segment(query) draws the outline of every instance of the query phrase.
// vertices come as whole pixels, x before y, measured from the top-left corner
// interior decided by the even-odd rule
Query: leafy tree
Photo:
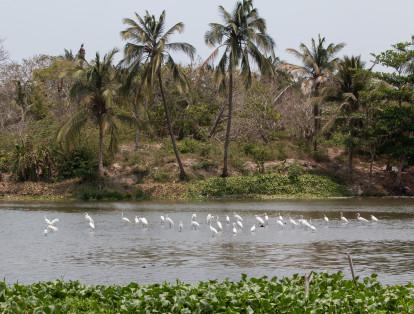
[[[155,87],[155,82],[158,82],[166,119],[168,131],[171,139],[174,152],[180,171],[179,178],[184,181],[187,177],[177,147],[175,137],[173,131],[171,115],[164,88],[163,75],[163,66],[170,71],[174,80],[180,89],[187,89],[187,83],[185,77],[180,68],[175,62],[170,52],[182,52],[192,59],[194,58],[195,48],[190,44],[183,42],[170,42],[170,37],[176,33],[182,33],[184,29],[184,25],[181,21],[165,31],[165,11],[163,11],[158,19],[153,15],[148,12],[142,17],[135,12],[136,20],[127,18],[123,22],[129,27],[121,33],[123,39],[128,41],[124,48],[125,57],[125,61],[131,65],[136,66],[142,63],[141,75],[142,83],[140,89],[152,94]],[[140,92],[136,95],[140,97]]]
[[[205,37],[206,44],[215,48],[205,63],[209,64],[215,60],[219,54],[221,48],[225,49],[216,67],[215,77],[220,87],[228,90],[228,112],[227,123],[224,147],[224,156],[222,177],[229,177],[228,166],[228,160],[231,130],[233,110],[234,75],[236,70],[240,69],[240,73],[246,88],[250,87],[253,74],[252,63],[256,64],[260,72],[264,74],[273,72],[273,68],[271,62],[266,54],[273,54],[274,41],[267,33],[265,20],[259,16],[257,9],[253,7],[253,0],[245,0],[237,2],[231,13],[225,10],[223,6],[219,6],[219,11],[225,24],[215,23],[210,23],[210,30],[206,32]]]
[[[287,64],[286,67],[291,73],[299,75],[305,79],[305,86],[313,100],[313,110],[314,128],[313,141],[314,151],[316,151],[318,146],[318,138],[321,127],[321,99],[320,90],[322,85],[332,78],[335,69],[339,60],[336,56],[337,54],[345,45],[344,43],[337,44],[331,43],[326,46],[326,38],[319,35],[317,41],[312,38],[310,48],[303,43],[300,43],[299,50],[291,49],[292,48],[286,50],[302,61],[302,65],[297,65]]]
[[[86,127],[88,120],[97,126],[99,133],[98,144],[98,172],[99,176],[103,176],[104,172],[103,162],[104,146],[104,137],[106,133],[110,136],[109,148],[112,153],[116,150],[118,142],[118,129],[117,122],[122,121],[129,122],[129,117],[121,114],[117,113],[114,98],[119,88],[114,67],[112,63],[117,50],[115,49],[106,54],[102,60],[98,52],[92,63],[83,68],[81,66],[75,74],[75,81],[70,92],[71,96],[78,101],[78,109],[62,127],[58,134],[58,141],[62,143],[70,143],[79,133],[82,127]]]

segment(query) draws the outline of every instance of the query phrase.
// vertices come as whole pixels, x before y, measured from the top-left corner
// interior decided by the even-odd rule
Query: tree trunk
[[[224,155],[222,177],[225,177],[224,178],[229,176],[228,169],[228,160],[230,139],[231,127],[232,118],[233,100],[233,72],[231,67],[230,66],[229,73],[229,85],[228,106],[228,115],[226,133],[224,147]]]
[[[348,148],[348,171],[349,175],[351,178],[352,180],[353,170],[353,148],[352,143]]]
[[[213,126],[209,134],[209,138],[211,138],[214,134],[221,120],[222,116],[224,112],[225,106],[226,108],[225,104],[223,104],[220,109],[218,114],[216,118]]]
[[[167,105],[162,82],[161,72],[159,70],[158,75],[158,77],[163,104],[167,122],[168,131],[172,142],[173,148],[180,172],[179,177],[181,181],[187,180],[188,179],[187,174],[186,174],[180,157],[175,138],[173,133],[171,119],[169,109]]]
[[[103,177],[104,176],[103,157],[103,148],[104,142],[103,144],[104,134],[104,129],[103,122],[100,118],[99,121],[99,134],[98,161],[98,173],[99,177]]]
[[[314,126],[313,143],[313,147],[315,152],[317,151],[318,147],[318,139],[320,122],[319,119],[319,104],[315,103],[313,107],[314,122]]]

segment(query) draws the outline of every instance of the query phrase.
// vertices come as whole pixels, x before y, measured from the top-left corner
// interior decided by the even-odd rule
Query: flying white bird
[[[329,219],[325,214],[324,217],[325,222],[329,222]]]
[[[54,232],[57,232],[58,230],[59,229],[55,226],[51,224],[46,227]]]
[[[265,222],[264,221],[260,216],[256,215],[255,216],[256,219],[259,223],[259,227],[264,227]]]
[[[360,213],[357,213],[357,220],[361,222],[367,222],[368,220],[362,217],[361,217]]]
[[[237,233],[236,223],[233,223],[233,226],[232,231],[235,236]]]
[[[165,218],[165,221],[168,222],[170,228],[173,228],[174,226],[174,222],[168,215],[168,213]]]
[[[130,219],[124,216],[124,215],[123,211],[121,217],[122,221],[129,223],[131,223]]]
[[[344,216],[342,212],[340,212],[340,218],[343,222],[348,223],[349,222],[347,218]]]
[[[179,228],[179,232],[182,232],[183,228],[183,223],[181,220],[179,223],[178,230]]]
[[[49,220],[45,215],[44,218],[45,222],[49,225],[53,225],[57,223],[58,221],[59,223],[59,219],[57,218],[56,218],[52,220]]]
[[[379,220],[376,216],[372,215],[370,217],[372,221],[379,221]]]

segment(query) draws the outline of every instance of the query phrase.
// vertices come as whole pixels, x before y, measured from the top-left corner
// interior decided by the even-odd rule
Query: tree
[[[86,126],[88,121],[96,125],[99,131],[98,146],[98,173],[101,178],[104,174],[103,160],[104,148],[104,137],[106,133],[110,136],[109,148],[112,153],[116,150],[118,141],[118,121],[128,121],[128,117],[116,112],[116,106],[114,102],[114,98],[120,85],[116,82],[116,76],[115,69],[112,63],[117,50],[115,49],[106,54],[102,60],[98,52],[93,62],[85,67],[80,67],[75,74],[75,80],[70,90],[70,94],[79,104],[78,109],[62,127],[59,131],[57,140],[62,143],[70,143],[79,133],[82,128]]]
[[[125,57],[125,62],[134,68],[138,66],[142,63],[140,73],[142,82],[136,96],[141,97],[141,91],[144,91],[152,95],[156,82],[158,82],[168,130],[177,162],[179,167],[180,175],[179,173],[180,180],[186,180],[187,178],[179,153],[173,131],[171,115],[164,88],[163,75],[163,69],[164,67],[170,71],[174,80],[179,88],[183,90],[187,88],[187,83],[185,77],[180,68],[175,62],[170,52],[181,52],[193,59],[195,52],[195,48],[188,43],[182,42],[170,42],[170,37],[176,33],[182,33],[184,29],[184,25],[181,21],[165,31],[166,26],[165,21],[166,14],[164,10],[158,19],[153,15],[148,12],[142,17],[135,12],[136,20],[127,18],[122,21],[129,27],[121,33],[123,39],[127,41],[124,51]]]
[[[361,93],[366,87],[369,81],[370,75],[369,71],[364,69],[365,64],[362,62],[360,57],[348,57],[346,56],[338,62],[338,70],[334,78],[335,84],[334,88],[335,92],[333,99],[339,102],[338,115],[335,115],[335,119],[341,130],[346,134],[346,138],[345,142],[347,147],[348,155],[348,172],[352,177],[353,169],[353,158],[355,149],[358,145],[358,139],[361,138],[362,130],[364,127],[364,116],[362,110]]]
[[[263,74],[273,73],[273,68],[266,53],[273,55],[274,41],[267,33],[265,20],[259,17],[258,10],[254,8],[252,0],[245,0],[237,2],[231,14],[219,5],[219,11],[223,18],[224,24],[216,23],[209,23],[210,30],[206,32],[205,37],[206,44],[215,48],[204,64],[211,64],[217,57],[221,49],[225,49],[215,69],[215,77],[220,88],[227,89],[228,95],[228,112],[227,123],[224,147],[224,155],[222,177],[229,177],[228,161],[233,110],[234,74],[240,67],[240,73],[246,88],[250,87],[253,75],[252,62],[256,64],[259,70]]]
[[[325,46],[326,38],[318,35],[317,43],[312,37],[311,43],[311,47],[306,46],[304,43],[300,43],[299,50],[291,49],[292,48],[286,50],[302,61],[302,65],[298,65],[286,64],[285,66],[289,72],[302,76],[305,80],[305,87],[309,92],[310,97],[314,98],[313,101],[313,116],[314,122],[313,141],[314,151],[317,151],[319,132],[321,128],[321,105],[320,90],[321,86],[331,78],[336,68],[336,66],[339,60],[336,56],[337,54],[345,45],[344,43],[337,44],[331,43],[327,46]]]

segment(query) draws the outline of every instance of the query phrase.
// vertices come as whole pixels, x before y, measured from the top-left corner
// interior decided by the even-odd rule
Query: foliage
[[[249,278],[243,274],[240,281],[234,282],[227,280],[221,282],[217,281],[200,282],[193,285],[178,281],[174,284],[167,283],[147,285],[132,283],[126,286],[87,286],[77,282],[66,282],[60,281],[37,283],[30,285],[15,284],[10,286],[4,282],[0,283],[0,312],[5,313],[30,312],[55,313],[411,313],[414,309],[414,284],[388,286],[380,284],[375,275],[354,282],[345,278],[342,273],[331,274],[321,273],[314,273],[309,292],[308,298],[305,297],[303,276],[295,275],[290,278]]]
[[[69,151],[65,151],[57,152],[57,168],[58,174],[60,179],[77,178],[81,178],[89,180],[96,178],[98,166],[98,161],[93,151],[84,147],[80,147]]]
[[[123,200],[136,201],[146,200],[150,198],[146,193],[139,189],[132,193],[130,192],[124,192],[116,189],[96,186],[97,185],[83,185],[74,193],[75,197],[82,200],[87,201],[119,201]]]
[[[248,176],[238,176],[227,178],[210,178],[204,181],[197,182],[190,186],[188,194],[192,198],[199,198],[203,199],[228,197],[232,198],[245,197],[267,196],[292,197],[298,196],[323,197],[334,197],[343,196],[347,194],[343,186],[336,183],[327,177],[313,174],[303,174],[287,175],[272,173],[272,174]],[[295,177],[293,181],[291,177]]]
[[[273,153],[269,148],[267,145],[249,143],[244,145],[244,153],[248,156],[252,157],[259,167],[261,173],[265,173],[264,164],[265,162],[273,159],[274,157]]]
[[[48,144],[40,144],[35,146],[30,140],[25,140],[20,143],[15,145],[15,149],[13,153],[13,157],[12,172],[18,181],[31,181],[48,180],[52,178],[55,170],[55,165],[52,151],[49,148]]]

